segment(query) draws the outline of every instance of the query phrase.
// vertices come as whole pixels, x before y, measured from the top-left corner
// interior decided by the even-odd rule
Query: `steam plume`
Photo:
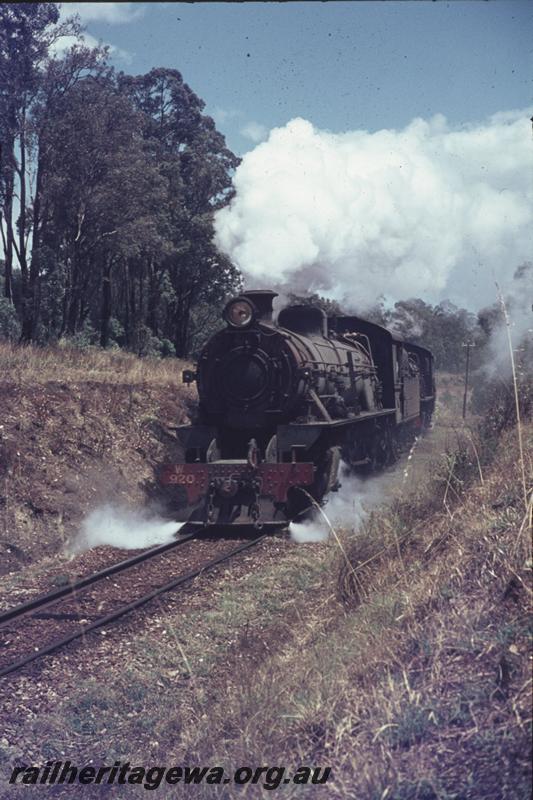
[[[162,519],[147,512],[137,511],[107,504],[92,511],[82,522],[80,532],[71,546],[71,552],[80,552],[101,545],[109,545],[123,549],[140,549],[170,542],[183,524]]]
[[[500,112],[481,124],[452,128],[441,114],[427,120],[415,119],[403,130],[383,130],[373,133],[361,130],[338,134],[319,130],[300,117],[272,130],[267,140],[245,155],[235,174],[236,197],[216,215],[216,242],[244,273],[248,282],[299,292],[316,291],[341,301],[347,307],[363,309],[382,295],[389,301],[419,295],[434,303],[446,297],[475,309],[494,301],[494,282],[505,283],[533,250],[532,185],[533,148],[531,141],[531,110]]]
[[[510,323],[510,335],[513,346],[519,354],[522,350],[522,357],[519,358],[522,368],[533,375],[533,362],[531,358],[533,354],[533,263],[525,263],[517,270],[511,283],[506,286],[500,297],[506,305],[506,309]],[[499,322],[492,332],[490,340],[490,346],[492,358],[485,367],[490,372],[505,370],[506,373],[510,369],[508,343],[506,327],[502,313]]]
[[[369,512],[384,501],[387,489],[390,488],[390,475],[381,475],[366,481],[350,473],[346,465],[341,464],[341,489],[336,493],[329,495],[327,503],[324,508],[325,515],[333,527],[356,528]],[[330,534],[330,528],[324,516],[317,510],[316,514],[313,519],[302,523],[294,522],[290,523],[289,530],[292,539],[298,543],[317,542],[326,540]]]

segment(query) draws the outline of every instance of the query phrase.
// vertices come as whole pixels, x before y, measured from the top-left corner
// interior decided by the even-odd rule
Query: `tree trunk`
[[[148,294],[148,309],[147,318],[148,324],[152,331],[154,336],[159,336],[159,329],[157,317],[158,293],[158,282],[156,276],[156,272],[153,258],[150,257],[148,271],[149,275]]]
[[[20,212],[18,230],[19,237],[18,256],[21,272],[21,299],[22,321],[21,342],[31,342],[33,338],[34,327],[33,306],[26,253],[26,228],[27,222],[26,205],[26,110],[23,106],[20,131],[20,161],[18,170],[20,197]]]
[[[139,280],[139,305],[138,314],[140,319],[144,323],[146,318],[145,311],[145,302],[144,281],[145,275],[144,262],[141,256],[141,259],[138,270]]]
[[[64,294],[62,304],[62,320],[59,335],[60,340],[68,331],[68,323],[69,311],[72,293],[73,267],[73,258],[67,251],[64,263],[65,267],[65,273]]]
[[[39,149],[37,165],[36,184],[35,196],[33,203],[32,246],[31,262],[29,268],[28,295],[30,309],[31,323],[31,340],[35,335],[35,329],[39,318],[40,308],[40,287],[41,249],[42,240],[41,217],[42,194],[43,188],[43,160],[41,150]]]
[[[109,343],[110,322],[112,313],[112,281],[111,283],[113,259],[108,257],[103,271],[102,288],[101,318],[100,335],[100,343],[101,347],[106,348]]]
[[[180,296],[176,309],[174,317],[175,328],[174,339],[174,344],[177,357],[184,357],[187,355],[191,302],[191,293],[188,291]]]
[[[139,321],[137,311],[137,307],[135,285],[136,278],[135,273],[136,272],[134,263],[130,258],[129,263],[130,273],[129,294],[127,299],[128,305],[129,303],[130,315],[134,331]]]
[[[130,315],[129,295],[130,287],[130,261],[128,258],[124,263],[124,290],[122,298],[122,304],[124,308],[124,323],[125,345],[128,349],[131,344],[131,332],[132,334]]]
[[[86,298],[87,284],[90,276],[87,264],[88,258],[86,252],[85,254],[76,239],[73,244],[70,274],[70,286],[67,316],[66,329],[67,334],[71,336],[75,335],[83,322],[83,305]]]
[[[13,271],[13,255],[14,251],[13,244],[13,204],[14,182],[14,167],[13,150],[14,142],[11,136],[7,147],[8,155],[0,142],[0,168],[4,175],[4,188],[3,221],[5,224],[5,235],[3,225],[0,225],[2,232],[2,241],[4,252],[4,295],[9,301],[13,302],[13,285],[12,281]]]
[[[2,238],[2,244],[4,252],[4,295],[11,303],[13,300],[12,274],[13,252],[13,247],[10,232],[12,235],[12,222],[6,222],[6,233],[4,234],[3,222],[1,212],[0,213],[0,226]],[[11,214],[11,209],[7,212]]]
[[[72,336],[76,333],[79,314],[81,304],[79,254],[75,252],[73,255],[70,273],[70,278],[69,295],[67,304],[66,319],[66,331],[68,335]]]

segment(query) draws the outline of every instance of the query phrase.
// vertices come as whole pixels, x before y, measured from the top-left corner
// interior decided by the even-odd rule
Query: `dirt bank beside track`
[[[126,354],[91,354],[51,351],[28,348],[18,351],[3,344],[0,351],[0,573],[4,574],[19,570],[60,552],[66,542],[77,533],[81,521],[88,511],[105,502],[126,506],[142,506],[154,479],[154,467],[173,446],[167,429],[186,420],[195,394],[181,383],[181,362],[146,362]]]

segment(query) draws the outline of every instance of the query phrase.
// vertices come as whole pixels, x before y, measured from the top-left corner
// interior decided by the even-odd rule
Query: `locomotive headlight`
[[[224,318],[229,325],[236,328],[243,328],[249,325],[254,318],[254,307],[247,299],[237,299],[229,302],[224,311]]]

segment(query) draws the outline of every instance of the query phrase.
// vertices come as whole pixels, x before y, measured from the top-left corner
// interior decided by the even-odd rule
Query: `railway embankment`
[[[194,393],[181,383],[181,364],[175,360],[140,359],[124,352],[105,352],[94,349],[17,347],[3,342],[0,346],[0,571],[4,575],[56,555],[77,532],[84,515],[103,503],[126,507],[143,505],[154,479],[153,468],[173,443],[166,431],[167,427],[186,421]]]

